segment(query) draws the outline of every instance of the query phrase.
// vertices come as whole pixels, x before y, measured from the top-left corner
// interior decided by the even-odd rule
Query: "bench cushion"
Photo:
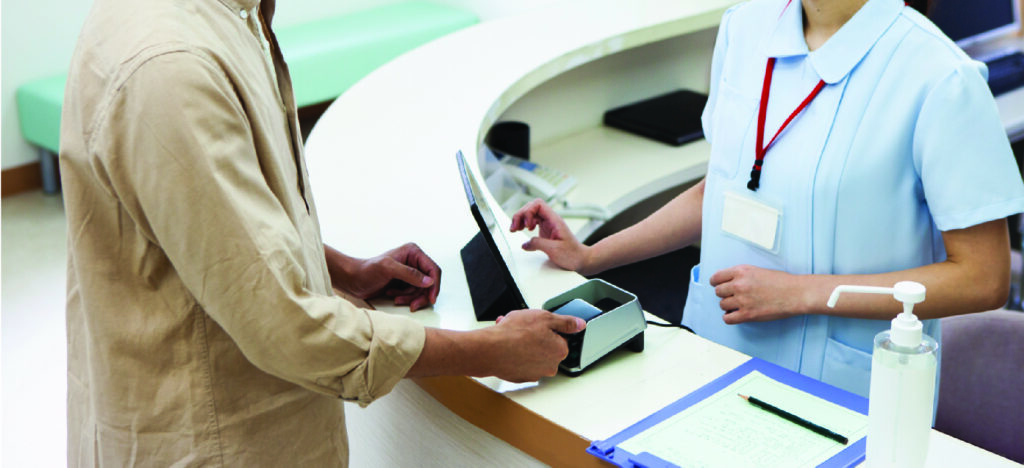
[[[63,101],[66,73],[53,76],[31,81],[18,87],[16,94],[18,118],[24,138],[33,144],[57,154],[59,147],[61,109]]]
[[[421,1],[411,1],[383,6],[283,28],[277,31],[278,40],[291,73],[297,106],[302,107],[332,100],[357,81],[381,65],[403,53],[440,36],[478,22],[477,16],[468,10]],[[60,120],[66,73],[28,82],[18,87],[16,94],[19,121],[24,139],[56,154],[59,149]]]
[[[291,72],[297,106],[301,107],[332,100],[373,70],[403,53],[436,38],[478,22],[476,15],[465,9],[419,1],[409,1],[375,8],[278,29],[277,35],[283,54]]]

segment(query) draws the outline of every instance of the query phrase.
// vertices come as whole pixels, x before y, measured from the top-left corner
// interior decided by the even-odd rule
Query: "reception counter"
[[[605,109],[681,87],[705,92],[717,21],[734,0],[561,1],[524,15],[491,21],[456,32],[404,55],[373,72],[333,103],[307,139],[307,161],[325,242],[354,256],[371,256],[412,240],[437,261],[443,270],[440,295],[434,308],[413,314],[382,302],[372,304],[381,311],[410,316],[426,326],[466,330],[490,325],[475,320],[458,250],[477,232],[458,175],[455,153],[463,150],[472,171],[479,173],[483,137],[495,121],[520,120],[531,123],[533,160],[571,174],[580,181],[569,200],[602,205],[613,215],[630,216],[645,200],[677,193],[703,176],[709,149],[703,140],[675,148],[600,126]],[[745,355],[680,330],[648,327],[644,352],[616,351],[575,378],[559,375],[521,389],[495,379],[435,378],[401,382],[392,394],[364,409],[351,406],[348,413],[352,466],[518,466],[542,464],[558,466],[600,466],[602,462],[584,452],[590,441],[609,437],[746,361]],[[537,304],[584,281],[579,275],[553,267],[542,254],[513,250],[527,303]],[[930,459],[988,464],[1011,462],[933,431]],[[581,239],[603,227],[601,222],[578,220],[571,225]],[[525,235],[514,234],[511,243],[527,240]]]

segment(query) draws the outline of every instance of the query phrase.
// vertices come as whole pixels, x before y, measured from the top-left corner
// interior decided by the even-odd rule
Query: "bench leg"
[[[46,149],[40,148],[39,150],[43,189],[46,194],[57,194],[59,183],[57,172],[57,155]]]

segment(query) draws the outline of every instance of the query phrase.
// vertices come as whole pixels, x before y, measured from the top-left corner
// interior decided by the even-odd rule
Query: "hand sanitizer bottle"
[[[891,329],[877,334],[874,341],[870,383],[866,462],[869,467],[892,467],[911,468],[924,466],[930,434],[934,399],[938,344],[934,339],[922,333],[922,324],[913,313],[914,304],[922,302],[925,298],[925,287],[917,282],[903,281],[890,288],[851,286],[845,285],[836,287],[829,299],[828,306],[833,308],[841,292],[890,294],[903,303],[903,312],[892,320]]]

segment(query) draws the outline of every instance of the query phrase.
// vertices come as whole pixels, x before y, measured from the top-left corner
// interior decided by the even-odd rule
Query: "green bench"
[[[403,53],[436,38],[478,22],[477,15],[465,9],[419,1],[407,1],[277,29],[278,40],[291,73],[297,107],[304,107],[329,102],[373,70]],[[16,94],[19,121],[23,137],[39,149],[44,192],[55,193],[58,189],[56,156],[59,152],[60,119],[66,73],[28,82],[18,87]]]

